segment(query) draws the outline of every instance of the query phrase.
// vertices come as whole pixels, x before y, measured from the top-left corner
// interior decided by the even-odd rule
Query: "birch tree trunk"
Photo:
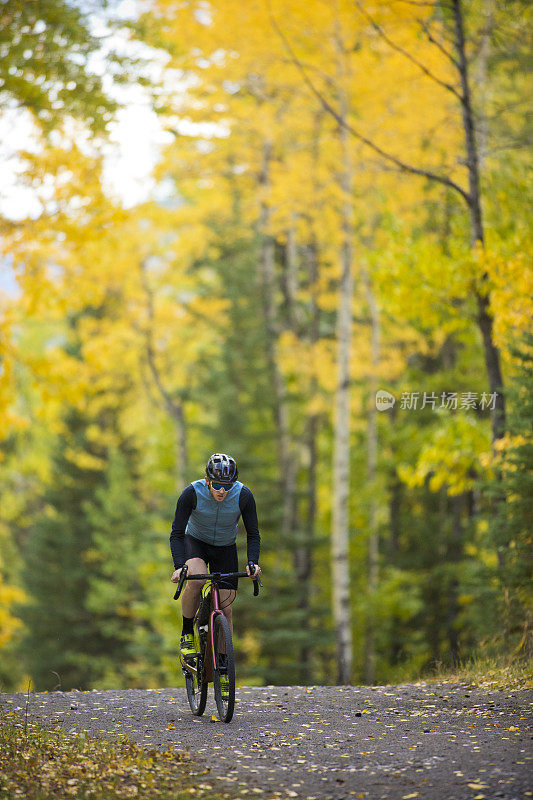
[[[318,413],[312,412],[307,419],[306,444],[307,456],[309,464],[307,475],[306,498],[306,512],[304,537],[297,548],[296,559],[297,574],[300,585],[299,607],[307,616],[310,610],[311,600],[311,582],[313,567],[313,547],[316,529],[317,499],[317,460],[318,456],[317,441],[319,426]],[[311,297],[311,313],[309,335],[311,347],[315,346],[319,338],[319,318],[320,312],[317,301],[318,265],[318,250],[315,241],[306,248],[307,271],[312,288]],[[302,680],[305,685],[313,680],[312,657],[313,649],[311,639],[301,648],[300,655]],[[318,389],[316,377],[312,377],[310,387],[310,396],[314,397]]]
[[[300,587],[299,600],[299,608],[307,619],[311,608],[311,583],[313,571],[313,554],[316,529],[317,505],[317,472],[318,450],[317,442],[320,424],[320,415],[315,410],[308,414],[305,438],[305,447],[308,464],[305,504],[306,513],[302,517],[302,535],[297,545],[295,559],[296,572]],[[319,279],[319,248],[315,236],[311,233],[311,239],[304,251],[303,264],[311,296],[309,321],[307,330],[312,353],[311,358],[316,359],[316,346],[320,336]],[[313,643],[310,636],[300,650],[301,676],[303,685],[314,682],[313,661]],[[289,236],[287,244],[287,261],[289,272],[293,279],[286,282],[293,287],[293,294],[297,285],[295,263],[296,259],[294,237]],[[319,113],[315,118],[313,145],[313,154],[317,162],[320,154],[320,138],[323,114]],[[314,398],[319,390],[316,373],[313,369],[309,387],[309,397]],[[299,316],[291,313],[293,324],[302,324]],[[317,180],[315,187],[315,196],[320,197],[320,187]]]
[[[287,240],[285,248],[285,260],[283,274],[283,284],[285,299],[287,310],[287,319],[288,325],[291,330],[296,331],[299,320],[298,308],[296,303],[298,288],[298,258],[294,226],[296,223],[296,216],[294,215],[293,223],[287,232]]]
[[[379,548],[378,525],[378,501],[374,488],[377,472],[378,435],[377,430],[377,411],[375,399],[377,388],[377,372],[380,356],[380,326],[379,311],[366,265],[362,270],[362,277],[366,292],[370,312],[371,326],[371,371],[368,385],[370,400],[368,412],[367,445],[367,482],[370,493],[368,527],[369,531],[368,544],[368,613],[366,622],[365,663],[365,683],[372,685],[375,681],[375,639],[374,635],[375,621],[375,605],[378,586],[378,566]]]
[[[352,264],[353,242],[353,170],[350,157],[349,135],[345,126],[340,126],[339,133],[343,160],[341,182],[344,197],[342,230],[343,234],[343,243],[341,251],[341,276],[337,314],[337,384],[335,394],[333,456],[332,521],[331,544],[334,625],[336,637],[338,666],[337,680],[340,685],[350,683],[352,666],[352,642],[349,570],[349,513],[350,479],[350,362],[353,321],[352,316],[353,288]],[[348,110],[346,94],[340,87],[342,115],[346,120]],[[339,51],[339,60],[343,57]]]

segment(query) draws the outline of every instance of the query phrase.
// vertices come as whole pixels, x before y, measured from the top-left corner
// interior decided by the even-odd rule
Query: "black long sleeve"
[[[189,484],[184,490],[178,499],[170,537],[170,546],[175,569],[181,568],[185,562],[185,546],[184,542],[185,532],[190,515],[197,504],[196,492],[193,485]]]
[[[258,564],[260,549],[260,538],[255,500],[251,491],[248,487],[243,486],[239,496],[239,507],[247,534],[247,560]]]

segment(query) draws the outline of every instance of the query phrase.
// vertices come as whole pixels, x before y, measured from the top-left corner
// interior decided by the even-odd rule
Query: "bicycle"
[[[229,578],[249,577],[248,572],[216,573],[188,575],[188,568],[186,564],[182,570],[174,598],[179,598],[186,580],[205,580],[211,582],[203,587],[203,596],[193,622],[194,630],[195,654],[182,661],[182,669],[185,679],[188,700],[192,713],[196,716],[201,716],[204,712],[207,698],[208,684],[213,681],[215,698],[220,719],[227,724],[233,718],[235,699],[235,665],[231,632],[229,624],[220,607],[220,583]],[[254,581],[254,596],[258,595],[261,582],[258,576]]]

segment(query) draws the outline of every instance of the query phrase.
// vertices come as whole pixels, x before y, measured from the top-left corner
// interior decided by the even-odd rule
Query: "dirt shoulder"
[[[36,722],[46,727],[84,730],[95,735],[116,736],[125,735],[143,746],[187,748],[198,757],[198,785],[205,783],[234,797],[293,797],[308,800],[347,800],[352,797],[389,800],[466,800],[496,798],[515,800],[533,797],[532,690],[491,690],[452,684],[411,684],[379,687],[288,687],[238,688],[234,720],[228,725],[218,722],[211,688],[204,717],[191,716],[184,689],[138,690],[42,693],[29,695],[28,714]],[[24,714],[28,697],[22,694],[1,694],[0,709]]]

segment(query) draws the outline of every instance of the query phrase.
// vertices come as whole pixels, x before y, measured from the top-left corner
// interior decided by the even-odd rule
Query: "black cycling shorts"
[[[230,545],[214,546],[187,534],[184,536],[185,542],[185,557],[186,561],[192,558],[202,558],[211,572],[217,572],[226,573],[238,571],[238,559],[236,543]],[[238,578],[224,579],[220,584],[221,588],[231,588],[236,591],[238,587]]]

